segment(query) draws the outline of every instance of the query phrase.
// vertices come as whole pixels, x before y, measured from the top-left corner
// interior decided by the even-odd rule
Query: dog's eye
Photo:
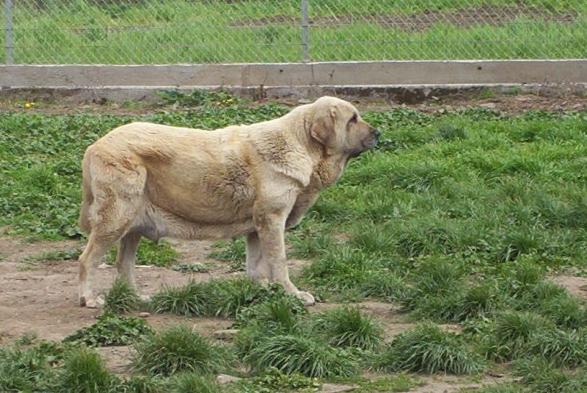
[[[357,115],[355,112],[351,118],[349,122],[354,123],[358,122],[357,121]]]

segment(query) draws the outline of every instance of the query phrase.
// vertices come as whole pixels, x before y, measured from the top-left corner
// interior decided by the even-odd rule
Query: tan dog
[[[284,229],[297,225],[306,211],[313,205],[322,189],[334,183],[341,175],[349,159],[378,144],[379,132],[362,120],[356,108],[348,102],[332,97],[323,97],[311,104],[300,106],[281,118],[251,125],[233,126],[213,131],[207,131],[136,122],[115,129],[87,148],[83,160],[83,200],[80,217],[80,227],[89,234],[88,244],[80,258],[79,286],[80,305],[95,308],[99,301],[92,295],[91,282],[92,268],[116,241],[120,242],[117,258],[118,274],[134,286],[135,253],[141,236],[154,240],[166,237],[189,239],[222,239],[245,235],[247,272],[253,279],[281,284],[288,292],[296,295],[308,305],[315,303],[312,295],[298,290],[289,279],[284,241]]]

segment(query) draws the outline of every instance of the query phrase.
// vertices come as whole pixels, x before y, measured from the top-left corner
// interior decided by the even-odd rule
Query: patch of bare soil
[[[363,97],[352,101],[360,110],[383,111],[404,107],[427,113],[440,112],[450,112],[470,108],[485,108],[508,114],[517,114],[532,110],[539,110],[559,112],[566,111],[587,111],[587,98],[570,92],[545,87],[540,93],[506,94],[495,92],[489,92],[489,97],[473,92],[452,93],[448,95],[437,97],[432,94],[428,94],[412,103],[412,100],[396,98],[394,100],[370,97]],[[78,113],[82,114],[93,113],[103,113],[115,115],[139,115],[151,113],[163,110],[179,110],[159,103],[137,102],[136,107],[128,108],[122,104],[110,102],[104,104],[88,103],[81,105],[48,101],[40,103],[35,109],[23,110],[13,101],[0,100],[0,111],[18,111],[56,115]],[[311,101],[292,98],[285,98],[279,99],[271,98],[271,102],[277,102],[292,107]],[[269,99],[254,101],[253,105],[267,103]]]
[[[587,299],[587,278],[583,277],[572,276],[566,275],[561,275],[552,278],[552,281],[561,286],[567,290],[572,294],[583,299]]]
[[[36,256],[49,251],[57,251],[80,247],[80,243],[73,241],[47,242],[28,243],[18,239],[0,236],[0,255],[4,256],[0,262],[0,344],[12,341],[26,333],[35,333],[40,339],[59,340],[79,329],[93,323],[101,311],[79,307],[77,297],[78,261],[61,261],[48,263],[40,261],[32,266],[22,263],[27,257]],[[137,266],[137,285],[140,294],[151,295],[164,285],[176,286],[185,284],[191,279],[198,281],[207,280],[214,276],[224,276],[229,274],[222,267],[213,265],[211,273],[197,273],[185,274],[168,269],[149,266]],[[185,318],[162,315],[151,315],[146,320],[156,328],[181,322],[194,326],[194,330],[209,336],[212,331],[228,327],[231,323],[225,320],[204,318]],[[176,246],[182,255],[181,262],[186,263],[206,261],[209,244],[190,243]],[[116,268],[112,267],[95,268],[95,288],[98,293],[105,293],[110,287],[116,276]]]
[[[387,101],[355,102],[361,110],[384,111],[400,108],[409,108],[426,113],[444,113],[458,111],[473,108],[483,108],[507,114],[518,114],[534,110],[540,110],[552,112],[579,111],[587,111],[587,98],[571,94],[555,96],[532,94],[497,94],[490,93],[491,97],[485,98],[477,97],[465,92],[465,94],[455,94],[442,97],[429,96],[424,102],[413,104],[407,104]]]
[[[316,27],[328,27],[358,23],[374,23],[386,28],[391,28],[411,32],[420,32],[430,28],[437,23],[446,23],[461,27],[467,27],[479,25],[485,25],[500,26],[519,18],[539,19],[544,21],[564,23],[570,23],[576,20],[577,14],[573,11],[553,11],[542,8],[523,5],[507,6],[491,6],[485,6],[447,11],[426,10],[418,13],[408,14],[381,14],[359,15],[349,14],[341,15],[315,16],[310,18],[310,25]],[[243,19],[235,21],[232,25],[239,27],[260,27],[272,25],[299,25],[299,18],[295,16],[278,15],[253,19]]]

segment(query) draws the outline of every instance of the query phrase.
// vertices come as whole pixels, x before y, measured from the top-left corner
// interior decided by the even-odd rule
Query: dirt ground
[[[361,111],[372,110],[388,110],[396,108],[405,107],[428,113],[440,113],[471,108],[484,108],[510,114],[517,114],[532,110],[559,111],[582,111],[587,110],[587,98],[570,92],[556,91],[547,91],[543,94],[502,94],[494,93],[489,90],[476,95],[472,93],[452,94],[448,96],[440,97],[429,96],[425,101],[414,104],[408,104],[390,101],[389,99],[363,97],[359,100],[352,101]],[[180,107],[166,106],[160,103],[146,102],[118,103],[114,102],[96,103],[84,103],[76,104],[55,102],[35,101],[31,98],[27,100],[7,99],[0,100],[0,111],[22,111],[54,114],[103,113],[118,115],[139,115],[160,110],[185,110]],[[279,102],[292,107],[306,102],[306,100],[299,100],[291,98],[276,99],[272,98],[271,102]],[[25,102],[33,106],[28,109],[24,109]],[[256,104],[261,104],[268,100],[264,99],[256,102]]]
[[[8,344],[25,334],[34,334],[40,339],[59,340],[79,329],[95,322],[100,310],[79,307],[77,303],[77,262],[72,260],[66,261],[46,261],[28,262],[30,258],[51,251],[62,251],[83,247],[78,241],[37,242],[31,243],[24,240],[0,235],[0,345]],[[205,263],[212,266],[211,273],[180,273],[170,269],[146,266],[137,266],[137,277],[140,294],[151,295],[164,285],[181,285],[191,280],[207,280],[213,277],[226,277],[240,273],[230,272],[229,264],[209,259],[210,242],[195,242],[173,241],[174,246],[181,254],[180,263]],[[425,393],[457,392],[464,390],[473,390],[483,385],[502,382],[505,378],[499,373],[491,372],[478,379],[449,376],[419,376],[420,385],[412,392]],[[363,311],[372,315],[384,325],[386,342],[414,325],[392,304],[374,301],[365,301],[357,304]],[[230,328],[232,321],[219,318],[191,318],[168,315],[149,315],[146,320],[156,329],[180,323],[188,324],[205,336],[212,337],[215,331]],[[120,374],[128,374],[132,354],[130,347],[108,347],[99,349],[111,371]],[[558,283],[566,287],[576,295],[587,297],[587,279],[569,275],[553,278]],[[105,292],[114,280],[116,272],[114,267],[104,265],[96,270],[96,289]],[[320,312],[340,305],[330,303],[320,303],[311,308],[309,312]],[[299,271],[306,261],[294,260],[290,264],[293,271]],[[459,331],[458,325],[443,325],[446,330]],[[366,376],[376,378],[382,376],[374,374]]]

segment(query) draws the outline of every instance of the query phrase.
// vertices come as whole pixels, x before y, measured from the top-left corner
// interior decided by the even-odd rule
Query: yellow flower
[[[25,102],[24,107],[25,109],[29,109],[33,107],[34,105],[34,103],[30,102]]]

